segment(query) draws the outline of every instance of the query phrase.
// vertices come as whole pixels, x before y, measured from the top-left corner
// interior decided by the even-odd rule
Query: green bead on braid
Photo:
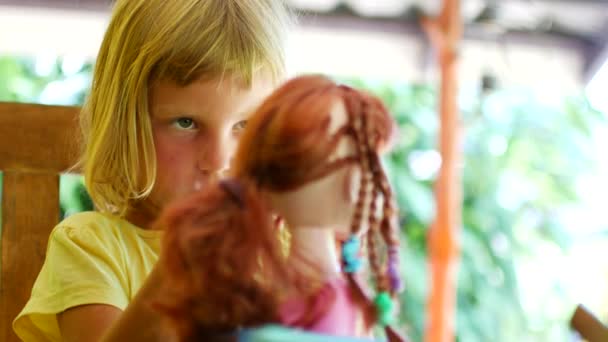
[[[378,315],[378,323],[383,326],[389,325],[393,322],[394,318],[393,312],[394,306],[393,300],[391,298],[388,292],[382,291],[375,296],[374,302]]]

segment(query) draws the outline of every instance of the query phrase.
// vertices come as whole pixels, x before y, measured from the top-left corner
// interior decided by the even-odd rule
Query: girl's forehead
[[[227,78],[215,79],[199,80],[183,86],[169,80],[159,80],[151,84],[148,93],[148,101],[151,113],[156,116],[164,114],[175,114],[176,111],[194,115],[199,113],[208,116],[213,116],[230,114],[241,117],[245,117],[254,111],[261,101],[273,90],[274,84],[262,78],[254,79],[250,85],[245,87],[236,80]]]

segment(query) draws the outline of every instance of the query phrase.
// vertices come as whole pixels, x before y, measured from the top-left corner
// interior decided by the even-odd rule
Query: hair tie
[[[374,303],[377,311],[378,323],[383,326],[386,326],[392,323],[393,319],[393,308],[394,304],[388,292],[382,291],[375,296]]]
[[[360,240],[357,236],[353,235],[347,240],[343,243],[342,248],[342,258],[344,262],[344,271],[347,273],[354,273],[358,271],[361,267],[362,263],[359,257],[360,244]]]
[[[403,291],[403,284],[400,277],[399,272],[399,255],[398,248],[394,247],[389,248],[388,255],[388,276],[390,284],[390,288],[393,293],[398,293]]]

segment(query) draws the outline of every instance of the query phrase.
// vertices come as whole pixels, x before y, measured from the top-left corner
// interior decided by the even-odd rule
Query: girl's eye
[[[178,128],[181,129],[193,129],[194,127],[194,122],[192,119],[188,118],[179,118],[174,121],[174,125]]]
[[[240,121],[233,126],[233,130],[235,131],[239,131],[243,130],[246,126],[247,125],[247,121],[245,120],[241,120],[243,121]]]

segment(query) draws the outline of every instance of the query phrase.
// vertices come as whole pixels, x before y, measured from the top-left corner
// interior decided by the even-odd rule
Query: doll
[[[395,124],[384,105],[375,97],[336,83],[323,76],[300,76],[285,83],[266,99],[253,114],[240,139],[229,177],[211,184],[166,209],[157,222],[157,228],[165,230],[160,262],[164,270],[170,274],[166,298],[157,305],[165,313],[181,340],[195,340],[209,332],[222,333],[245,327],[255,327],[272,323],[335,336],[369,337],[374,324],[384,326],[390,341],[402,340],[390,326],[396,312],[397,295],[401,289],[398,267],[399,232],[393,195],[380,161],[380,154],[387,150],[395,133]],[[287,250],[280,237],[276,217],[282,219],[290,237]]]

